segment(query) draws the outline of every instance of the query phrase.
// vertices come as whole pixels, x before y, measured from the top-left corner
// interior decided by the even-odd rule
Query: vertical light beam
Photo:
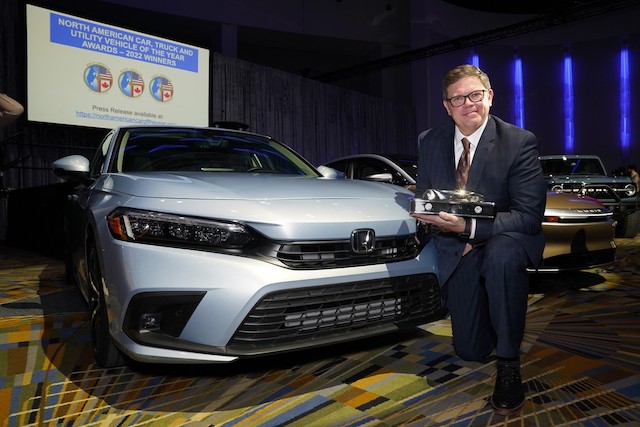
[[[626,45],[621,49],[620,60],[620,147],[626,155],[630,145],[630,98],[629,65],[629,53]]]
[[[474,65],[475,67],[480,68],[479,61],[479,57],[478,55],[474,50],[471,55],[470,60],[471,65]]]
[[[569,53],[565,53],[564,62],[564,116],[565,130],[564,128],[565,136],[565,151],[569,154],[573,154],[574,150],[574,108],[573,85],[573,76],[572,59]]]
[[[514,73],[513,77],[514,85],[514,110],[515,124],[523,129],[525,125],[524,120],[524,101],[522,61],[516,54],[514,62]]]

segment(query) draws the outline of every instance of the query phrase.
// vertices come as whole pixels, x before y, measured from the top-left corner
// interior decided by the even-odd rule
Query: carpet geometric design
[[[495,364],[462,361],[453,353],[449,320],[431,323],[414,332],[321,349],[222,365],[136,365],[112,369],[97,369],[92,360],[87,310],[76,288],[66,285],[62,262],[11,248],[0,248],[0,419],[8,426],[64,425],[69,426],[274,426],[635,426],[640,425],[640,252],[636,240],[621,240],[618,245],[618,262],[608,268],[539,278],[532,281],[526,332],[522,348],[522,372],[527,399],[518,417],[495,416],[488,403],[495,379]]]

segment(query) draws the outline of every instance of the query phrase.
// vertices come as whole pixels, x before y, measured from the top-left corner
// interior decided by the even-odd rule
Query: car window
[[[324,165],[326,166],[334,169],[345,174],[345,176],[348,176],[347,171],[350,161],[349,159],[342,159],[344,160],[339,160],[327,163]]]
[[[417,175],[417,158],[411,157],[398,157],[391,159],[400,167],[411,177],[416,181]]]
[[[394,173],[391,167],[385,163],[377,159],[369,158],[362,158],[357,160],[354,165],[354,179],[366,179],[374,175],[385,173]]]
[[[274,140],[253,135],[215,129],[188,129],[174,128],[170,130],[151,128],[131,128],[122,135],[114,152],[111,171],[127,173],[136,172],[181,171],[216,172],[246,172],[309,175],[318,176],[317,171],[303,159],[286,146]]]
[[[395,167],[381,160],[374,158],[359,158],[354,164],[354,169],[353,173],[355,179],[372,179],[379,178],[381,174],[387,173],[391,175],[391,183],[401,186],[406,186],[411,184],[407,180]]]

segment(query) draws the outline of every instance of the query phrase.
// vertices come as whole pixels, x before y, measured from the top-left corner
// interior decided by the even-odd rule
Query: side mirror
[[[322,178],[335,179],[344,178],[344,174],[332,168],[323,165],[318,167],[317,168],[318,172],[324,177]]]
[[[387,173],[382,173],[370,175],[365,177],[366,180],[374,181],[378,182],[393,183],[393,178],[391,173],[385,172]]]
[[[90,163],[88,159],[80,155],[73,155],[64,157],[53,162],[53,173],[59,178],[64,181],[81,181],[88,178],[89,174],[89,167]]]

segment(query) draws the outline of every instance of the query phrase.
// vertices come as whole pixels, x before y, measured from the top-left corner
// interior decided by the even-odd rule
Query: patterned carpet
[[[487,404],[494,384],[495,365],[465,362],[456,357],[451,346],[450,324],[444,319],[414,332],[283,356],[243,361],[228,365],[169,366],[141,365],[105,370],[93,365],[87,312],[77,290],[65,282],[62,261],[0,245],[0,418],[7,426],[322,426],[640,426],[640,238],[618,241],[618,262],[610,268],[535,278],[532,282],[526,335],[523,344],[523,373],[528,398],[519,417],[496,416]]]

